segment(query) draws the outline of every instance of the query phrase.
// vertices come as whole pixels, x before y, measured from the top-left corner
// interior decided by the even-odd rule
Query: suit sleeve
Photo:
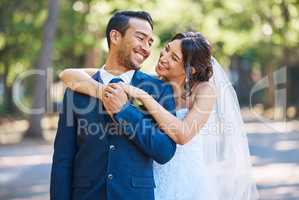
[[[132,104],[128,103],[123,108],[120,112],[114,115],[115,120],[123,127],[124,133],[138,145],[144,153],[153,158],[157,163],[163,164],[169,161],[173,157],[176,150],[176,145],[174,141],[166,134],[159,128],[151,116],[141,111]],[[173,97],[172,87],[167,84],[162,92],[158,100],[158,101],[163,107],[169,111],[174,114],[175,112],[175,103]]]
[[[50,200],[71,200],[71,189],[73,161],[75,156],[76,150],[76,143],[77,123],[72,109],[73,101],[73,97],[72,99],[74,93],[68,89],[67,89],[64,95],[62,113],[60,113],[57,132],[54,144],[54,151],[52,167],[51,175],[50,190]]]

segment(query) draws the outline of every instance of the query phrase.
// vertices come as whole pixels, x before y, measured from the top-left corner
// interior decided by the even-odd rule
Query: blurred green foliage
[[[83,1],[61,0],[57,32],[54,46],[53,67],[55,72],[68,67],[97,67],[103,63],[107,50],[105,35],[105,28],[108,20],[115,11],[128,9],[133,10],[145,10],[151,13],[155,22],[154,32],[156,40],[151,58],[144,63],[144,71],[152,72],[158,57],[160,48],[176,33],[191,30],[202,32],[213,44],[215,57],[226,67],[232,66],[232,58],[238,58],[249,63],[250,71],[254,70],[261,71],[262,75],[266,73],[266,69],[269,64],[275,68],[285,65],[292,66],[299,66],[299,48],[298,44],[299,38],[299,0],[266,0],[262,1],[256,0],[232,0],[228,1],[212,0],[186,0],[182,1],[176,0],[155,0],[151,1],[143,0],[87,0]],[[13,83],[18,74],[34,67],[41,47],[42,39],[42,28],[47,16],[47,1],[26,0],[22,1],[12,0],[0,0],[0,79],[4,85],[4,96],[8,97]],[[89,59],[95,59],[97,64],[90,64]],[[96,60],[94,56],[93,52],[96,52]],[[3,102],[9,101],[4,98]]]

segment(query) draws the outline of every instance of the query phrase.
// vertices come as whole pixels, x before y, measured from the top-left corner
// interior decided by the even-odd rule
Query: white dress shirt
[[[132,79],[135,72],[135,70],[130,70],[120,75],[116,76],[110,73],[104,69],[105,67],[104,65],[100,70],[100,76],[103,81],[103,84],[106,85],[113,79],[115,78],[119,78],[123,80],[125,84],[130,84]]]

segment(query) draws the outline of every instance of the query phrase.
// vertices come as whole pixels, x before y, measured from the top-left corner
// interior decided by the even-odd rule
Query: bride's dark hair
[[[212,53],[212,48],[208,41],[201,33],[195,32],[186,32],[182,33],[179,33],[174,36],[171,41],[176,40],[176,39],[181,40],[181,48],[182,50],[184,67],[186,75],[185,88],[185,97],[190,95],[192,87],[197,83],[209,81],[213,73],[211,61]]]

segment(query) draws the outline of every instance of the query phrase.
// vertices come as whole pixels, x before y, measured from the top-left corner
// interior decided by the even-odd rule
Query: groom
[[[67,89],[64,96],[63,105],[63,110],[59,118],[57,134],[55,140],[51,179],[50,196],[52,200],[154,200],[153,160],[162,164],[168,162],[174,155],[176,148],[175,143],[159,129],[152,118],[130,102],[122,89],[104,97],[102,101]],[[105,85],[109,83],[121,81],[143,89],[150,94],[168,110],[174,113],[175,105],[172,95],[172,88],[161,81],[139,71],[139,67],[149,55],[153,40],[152,35],[153,28],[151,16],[145,12],[123,11],[115,14],[110,20],[107,26],[106,33],[109,47],[109,51],[105,65],[92,77]]]

